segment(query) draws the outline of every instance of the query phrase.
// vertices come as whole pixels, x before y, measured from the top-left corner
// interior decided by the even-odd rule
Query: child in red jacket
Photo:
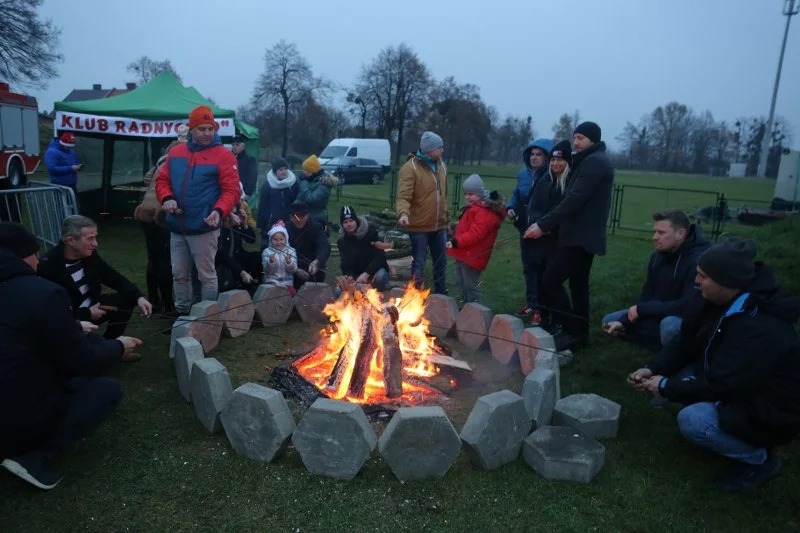
[[[480,175],[472,174],[465,180],[462,186],[467,206],[463,210],[455,229],[454,237],[447,242],[447,254],[456,260],[456,272],[457,282],[463,295],[464,303],[480,302],[480,274],[487,266],[501,225],[506,216],[503,198],[495,191],[490,194],[486,191]]]

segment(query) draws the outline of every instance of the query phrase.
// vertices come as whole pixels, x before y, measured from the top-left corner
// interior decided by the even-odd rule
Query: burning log
[[[361,341],[356,356],[348,391],[350,395],[359,398],[363,395],[369,375],[371,362],[374,354],[378,346],[372,320],[367,311],[362,314]]]
[[[402,396],[402,383],[403,379],[402,372],[402,354],[399,341],[399,334],[396,324],[399,317],[399,314],[395,306],[390,304],[385,304],[382,311],[387,318],[382,331],[383,349],[383,377],[386,396],[389,398],[397,398]]]
[[[337,390],[343,378],[346,367],[346,350],[347,346],[346,342],[339,352],[334,368],[329,377],[327,384],[327,389]]]

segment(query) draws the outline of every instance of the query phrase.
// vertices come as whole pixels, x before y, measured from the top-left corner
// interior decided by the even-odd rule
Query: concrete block
[[[495,315],[489,330],[489,342],[492,355],[500,362],[504,364],[509,364],[518,353],[518,346],[522,333],[525,328],[521,319],[517,317],[506,314]]]
[[[328,322],[328,317],[322,312],[326,305],[333,302],[335,298],[331,289],[326,283],[309,283],[304,284],[298,291],[294,299],[295,306],[303,322]]]
[[[193,305],[189,315],[196,317],[197,321],[192,326],[192,336],[196,338],[202,345],[205,353],[209,353],[217,347],[222,331],[222,323],[219,304],[215,301],[208,300],[199,302]]]
[[[282,394],[276,390],[252,383],[246,383],[235,390],[229,402],[220,415],[221,421],[229,441],[236,452],[241,455],[258,461],[269,462],[276,458],[284,449],[287,442],[295,429],[295,424],[288,406]]]
[[[559,425],[571,427],[580,431],[591,437],[598,439],[605,438],[613,438],[617,436],[621,411],[621,406],[617,403],[595,394],[573,394],[558,401],[554,409],[553,418],[553,425]]]
[[[230,377],[225,367],[214,358],[208,358],[197,361],[193,366],[191,376],[192,398],[196,416],[201,423],[209,432],[214,433],[222,429],[220,415],[232,397],[233,391]]]
[[[245,290],[238,289],[224,292],[219,295],[218,302],[221,312],[220,316],[223,324],[223,332],[226,336],[233,337],[238,337],[248,332],[251,326],[254,314],[254,307],[249,293]]]
[[[457,301],[452,297],[440,294],[433,294],[428,297],[423,317],[429,321],[428,331],[433,335],[442,338],[449,336],[455,336],[455,331],[456,321],[459,311]]]
[[[534,428],[550,425],[554,408],[557,400],[557,376],[553,371],[545,368],[537,368],[527,376],[524,382],[522,394],[524,401],[526,410],[533,423]]]
[[[258,287],[253,297],[255,317],[261,322],[264,327],[268,327],[286,323],[294,307],[294,299],[287,288],[273,286],[263,284]]]
[[[306,412],[292,437],[292,442],[308,471],[313,474],[331,477],[336,479],[347,480],[354,478],[361,469],[377,444],[377,437],[360,405],[349,402],[318,398]]]
[[[514,461],[519,457],[524,438],[531,432],[531,422],[522,397],[508,390],[504,390],[478,398],[461,432],[461,438],[474,465],[485,470],[492,470]]]
[[[191,374],[193,364],[205,357],[203,349],[200,343],[195,338],[189,337],[183,337],[176,340],[175,351],[175,356],[173,361],[180,393],[187,402],[191,402]]]
[[[571,428],[564,427],[542,426],[525,439],[523,446],[523,458],[527,464],[546,479],[588,483],[602,470],[605,460],[605,449],[602,444],[590,437]]]
[[[397,411],[385,429],[378,442],[380,454],[386,460],[397,479],[401,481],[442,478],[456,460],[461,448],[461,439],[441,407],[414,407],[402,408]]]
[[[474,351],[487,350],[489,346],[488,333],[494,316],[492,310],[485,306],[477,303],[466,303],[460,312],[456,320],[456,334],[459,342],[469,349]]]
[[[546,331],[538,326],[534,328],[526,328],[522,333],[518,345],[518,349],[521,369],[524,375],[528,375],[533,371],[538,354],[543,351],[555,352],[555,344],[552,336]]]

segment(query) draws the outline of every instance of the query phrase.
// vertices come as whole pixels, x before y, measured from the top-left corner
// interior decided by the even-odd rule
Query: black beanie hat
[[[358,218],[356,212],[351,206],[345,205],[341,207],[340,218],[340,223],[342,223],[346,220],[351,219],[355,220],[358,224]]]
[[[0,225],[0,248],[6,248],[16,255],[17,258],[23,259],[37,253],[40,247],[39,243],[35,236],[24,226],[18,223],[12,222],[2,222]]]
[[[564,160],[571,165],[572,161],[572,148],[570,142],[566,140],[563,140],[558,143],[551,149],[550,154],[550,158],[556,157],[560,158]]]
[[[703,253],[698,260],[698,266],[707,276],[717,283],[728,288],[737,289],[745,287],[755,276],[755,257],[757,253],[756,243],[752,240],[743,240],[735,238],[712,247]]]
[[[279,156],[274,159],[273,160],[271,164],[272,166],[272,171],[275,172],[279,169],[284,167],[288,168],[289,166],[288,162],[283,157]]]
[[[577,126],[573,133],[576,134],[582,134],[594,143],[597,143],[601,141],[601,129],[596,123],[587,121],[582,123]]]

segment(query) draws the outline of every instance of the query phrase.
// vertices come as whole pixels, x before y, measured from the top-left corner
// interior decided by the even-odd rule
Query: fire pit
[[[445,389],[452,390],[472,372],[469,365],[452,357],[450,348],[428,333],[429,321],[424,317],[425,303],[430,291],[417,289],[410,283],[402,297],[384,301],[380,293],[373,289],[364,289],[351,285],[344,288],[342,296],[336,301],[326,306],[323,312],[331,321],[321,332],[320,341],[313,350],[296,361],[287,369],[276,369],[272,379],[281,383],[281,388],[295,396],[303,396],[301,403],[312,402],[318,396],[368,405],[393,406],[419,405],[444,399]],[[296,378],[307,383],[298,384]],[[287,387],[287,381],[295,383]],[[440,386],[443,380],[447,387]]]

